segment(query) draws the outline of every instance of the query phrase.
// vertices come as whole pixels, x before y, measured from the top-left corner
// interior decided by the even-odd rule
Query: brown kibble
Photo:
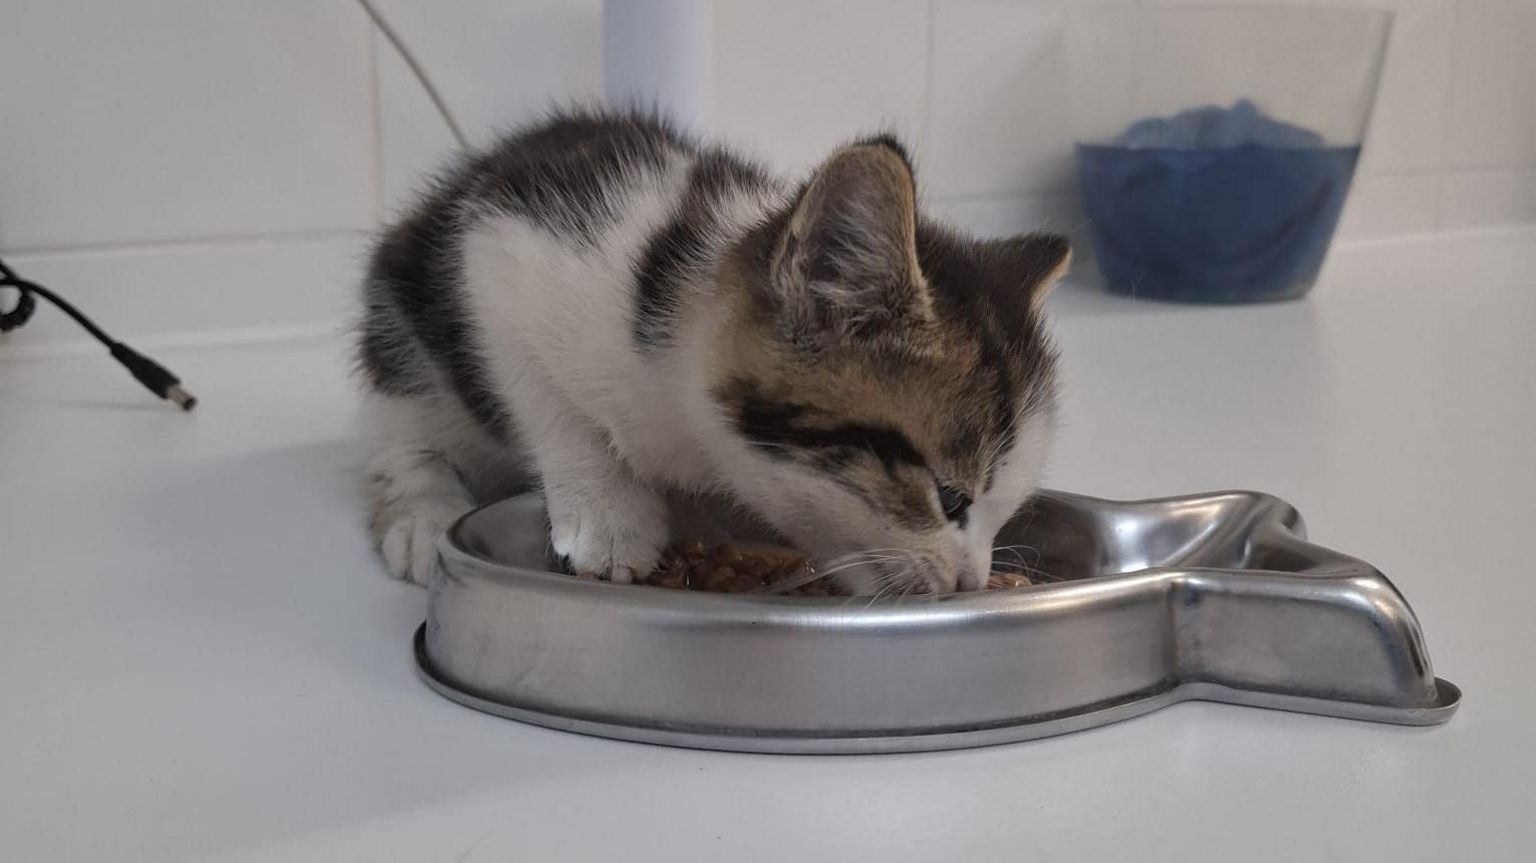
[[[733,568],[726,566],[708,566],[706,561],[706,567],[702,572],[697,574],[696,580],[700,582],[705,590],[716,591],[722,591],[726,589],[727,585],[737,577],[737,573]]]
[[[711,550],[705,559],[707,564],[717,567],[734,567],[743,562],[743,554],[737,547],[729,543],[724,543]]]
[[[807,556],[787,549],[762,549],[744,550],[729,543],[711,547],[697,540],[676,542],[664,551],[656,568],[637,583],[672,589],[688,589],[714,592],[745,593],[776,587],[778,595],[822,597],[839,595],[837,588],[824,577],[815,579],[815,569]],[[1032,580],[1022,572],[995,571],[990,574],[987,590],[1006,590],[1032,585]],[[586,579],[596,578],[594,573],[584,572],[577,576]]]
[[[745,575],[737,575],[726,584],[725,591],[732,593],[744,593],[759,590],[764,585],[760,579]]]
[[[685,589],[687,585],[686,571],[680,567],[654,571],[646,582],[651,585],[673,589]]]
[[[734,565],[737,571],[761,581],[768,579],[777,572],[777,563],[766,555],[755,554],[743,555],[741,560]]]
[[[808,562],[805,556],[796,552],[785,550],[766,550],[758,552],[753,552],[753,556],[762,561],[772,569],[782,571],[793,569],[804,565]]]
[[[1028,577],[1021,573],[993,571],[989,578],[987,588],[991,590],[1003,590],[1032,585],[1032,583]]]
[[[809,577],[814,572],[814,568],[808,559],[801,557],[795,562],[782,568],[777,580],[785,580],[798,581]]]
[[[738,593],[759,591],[772,584],[781,583],[788,579],[800,582],[815,572],[806,555],[783,549],[764,549],[744,550],[730,543],[712,547],[695,540],[675,542],[664,551],[656,568],[639,583],[666,588]],[[823,583],[815,583],[819,595],[828,595],[828,590]],[[788,595],[803,595],[803,586],[789,591]]]
[[[708,548],[703,542],[695,540],[681,541],[673,545],[671,550],[679,557],[687,561],[695,561],[704,559],[708,553]]]

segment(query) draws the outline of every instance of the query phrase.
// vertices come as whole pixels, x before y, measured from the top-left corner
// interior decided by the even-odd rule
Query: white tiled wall
[[[362,227],[371,213],[369,31],[365,18],[350,0],[206,3],[194,0],[118,3],[72,2],[4,2],[0,7],[4,41],[0,59],[0,249],[25,249]]]
[[[1071,138],[1066,100],[1059,98],[1036,98],[1036,94],[1060,94],[1067,86],[1065,60],[1059,37],[1063,5],[1055,0],[981,0],[933,4],[930,96],[927,134],[923,143],[925,188],[935,197],[963,199],[1022,195],[1071,188]]]
[[[377,0],[378,9],[402,31],[408,43],[444,90],[453,108],[468,127],[493,128],[507,124],[512,113],[541,109],[552,97],[597,95],[601,84],[602,6],[600,0],[456,0]]]
[[[776,2],[718,2],[716,6],[716,78],[714,115],[719,132],[790,169],[808,165],[858,129],[889,128],[913,139],[922,136],[927,92],[928,10],[927,0],[893,0],[828,3],[817,0],[780,0]]]
[[[929,5],[926,50],[901,37],[872,53],[838,33],[850,21],[878,21],[880,28],[916,26],[910,4],[863,0],[841,3],[836,23],[816,14],[783,17],[771,30],[761,25],[762,5],[748,0],[722,0],[722,8],[754,6],[755,14],[723,13],[719,23],[721,75],[733,75],[739,92],[774,92],[771,109],[754,102],[737,109],[756,113],[751,123],[722,123],[722,131],[768,150],[783,167],[802,167],[825,141],[843,138],[858,121],[891,119],[921,146],[920,174],[931,206],[982,231],[1021,230],[1040,220],[1060,230],[1078,225],[1081,211],[1074,197],[1061,39],[1062,21],[1073,0],[933,0]],[[1141,0],[1158,5],[1274,4],[1391,8],[1395,13],[1392,39],[1359,177],[1341,228],[1341,237],[1358,239],[1536,221],[1536,0]],[[907,93],[904,108],[885,92],[875,105],[815,82],[839,79],[854,67],[862,78],[909,81],[925,68],[927,87]],[[783,93],[784,66],[794,63],[799,92],[793,100]],[[738,67],[734,54],[744,49],[753,60]],[[809,53],[802,45],[829,46]],[[913,129],[912,116],[925,118]]]
[[[0,53],[0,252],[25,272],[67,291],[126,334],[305,326],[334,321],[345,307],[368,233],[454,145],[448,129],[394,47],[377,32],[357,0],[133,0],[0,0],[6,46]],[[786,170],[803,170],[830,146],[863,129],[894,128],[915,144],[926,198],[934,210],[984,232],[1004,233],[1040,225],[1071,231],[1082,220],[1073,185],[1060,32],[1069,0],[717,0],[713,119],[719,133]],[[1345,217],[1344,237],[1374,237],[1536,222],[1536,0],[1202,0],[1391,7],[1398,15],[1364,161]],[[375,6],[427,72],[473,143],[558,100],[597,100],[602,86],[602,0],[375,0]],[[22,346],[76,337],[54,314],[7,339]]]

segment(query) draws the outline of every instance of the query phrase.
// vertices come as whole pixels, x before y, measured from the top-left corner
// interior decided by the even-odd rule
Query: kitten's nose
[[[932,555],[926,557],[927,565],[923,572],[923,579],[928,592],[937,593],[961,592],[984,589],[986,584],[986,575],[977,576],[974,562],[970,555],[963,551],[952,550],[951,553],[942,556]]]
[[[990,571],[990,560],[982,561],[967,552],[961,559],[956,587],[956,591],[980,591],[986,588]]]

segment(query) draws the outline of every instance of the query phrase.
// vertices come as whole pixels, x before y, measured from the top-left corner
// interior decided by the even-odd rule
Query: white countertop
[[[438,697],[417,680],[409,647],[426,594],[385,578],[366,537],[350,430],[353,402],[342,340],[154,350],[204,401],[192,416],[159,405],[99,354],[0,362],[0,858],[11,860],[719,861],[846,860],[1520,860],[1536,858],[1536,686],[1532,682],[1536,577],[1526,544],[1536,507],[1536,230],[1345,246],[1310,300],[1285,305],[1214,308],[1135,303],[1065,287],[1052,302],[1066,363],[1065,423],[1049,482],[1074,491],[1123,498],[1249,486],[1296,503],[1317,540],[1373,562],[1391,577],[1419,613],[1437,672],[1465,689],[1464,707],[1446,727],[1411,729],[1213,704],[1184,704],[1118,725],[1053,739],[966,752],[856,757],[753,756],[678,750],[573,736],[479,714]]]

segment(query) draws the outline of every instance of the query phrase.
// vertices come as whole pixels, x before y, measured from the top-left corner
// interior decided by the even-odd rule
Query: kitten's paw
[[[385,521],[375,525],[380,551],[389,572],[397,578],[423,586],[429,585],[436,576],[438,565],[436,547],[438,539],[464,511],[460,506],[434,503],[420,505]]]
[[[589,507],[563,507],[550,503],[551,543],[555,554],[567,561],[572,571],[578,573],[595,573],[620,583],[630,583],[644,577],[655,567],[668,540],[668,523],[665,505],[652,494],[638,489],[632,494],[620,494],[601,505]]]

